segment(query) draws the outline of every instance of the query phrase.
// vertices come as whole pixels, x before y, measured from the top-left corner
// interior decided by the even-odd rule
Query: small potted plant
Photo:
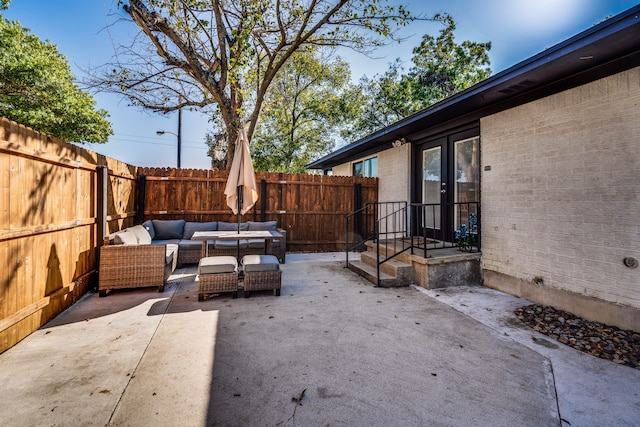
[[[477,218],[476,214],[471,214],[469,218],[469,227],[466,223],[461,224],[460,229],[455,231],[455,240],[457,245],[461,251],[472,251],[474,246],[477,246]]]

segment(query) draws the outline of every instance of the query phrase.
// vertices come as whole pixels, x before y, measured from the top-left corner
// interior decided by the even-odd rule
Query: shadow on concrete
[[[209,304],[219,310],[206,425],[264,425],[275,426],[320,425],[416,426],[429,425],[484,425],[505,426],[522,425],[555,426],[559,424],[550,368],[545,358],[439,303],[422,298],[411,288],[381,289],[372,286],[336,262],[312,265],[291,263],[284,267],[282,296],[235,301],[227,304],[221,301]]]
[[[166,314],[207,309],[207,305],[198,305],[197,296],[188,304],[171,303],[181,282],[195,281],[195,274],[185,274],[177,278],[168,280],[162,293],[157,292],[157,287],[125,289],[111,291],[106,297],[99,297],[97,293],[89,293],[82,297],[83,301],[82,305],[75,305],[65,311],[65,315],[57,317],[46,324],[42,328],[52,328],[63,325],[75,323],[112,315],[145,305],[149,305],[146,316],[161,316]]]

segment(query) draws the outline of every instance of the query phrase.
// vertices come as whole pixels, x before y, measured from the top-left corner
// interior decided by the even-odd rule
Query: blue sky
[[[392,0],[393,3],[401,3],[417,14],[431,15],[438,12],[445,12],[451,15],[457,23],[456,38],[457,43],[467,40],[492,43],[490,54],[492,70],[494,74],[536,54],[600,22],[607,16],[617,14],[638,4],[637,0],[452,0],[446,2],[429,0],[407,1]],[[75,75],[81,77],[82,70],[108,62],[113,54],[112,39],[121,41],[133,36],[136,31],[135,25],[118,24],[107,29],[107,22],[113,22],[114,14],[124,15],[113,0],[12,0],[9,9],[1,14],[7,19],[18,21],[38,36],[58,46],[59,51],[66,56]],[[87,144],[87,148],[137,166],[172,167],[176,166],[176,137],[168,133],[159,137],[155,131],[177,132],[177,113],[166,115],[153,114],[128,106],[127,100],[106,94],[96,94],[95,98],[99,108],[109,111],[115,132],[107,144]],[[427,22],[416,22],[401,31],[402,36],[407,38],[403,43],[391,45],[376,52],[373,59],[346,50],[339,53],[351,63],[352,78],[355,82],[364,75],[371,77],[386,70],[389,63],[398,58],[410,65],[411,52],[426,32],[436,36],[441,26]],[[207,118],[197,113],[185,112],[183,116],[182,168],[209,168],[210,163],[203,137],[209,128]]]

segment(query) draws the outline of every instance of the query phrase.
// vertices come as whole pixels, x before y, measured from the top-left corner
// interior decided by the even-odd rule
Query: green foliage
[[[95,110],[95,102],[91,96],[78,88],[73,81],[74,78],[65,57],[58,52],[56,46],[43,41],[16,22],[7,21],[0,16],[0,115],[62,140],[73,142],[95,142],[104,143],[113,132],[105,110]]]
[[[410,109],[406,105],[411,99],[411,95],[408,91],[406,84],[402,84],[402,64],[398,58],[383,75],[377,75],[370,79],[365,76],[360,80],[360,87],[365,98],[360,117],[356,122],[352,130],[352,139],[357,139],[393,123],[409,114]]]
[[[359,85],[369,100],[362,111],[362,117],[354,127],[354,136],[362,136],[395,122],[469,87],[489,77],[491,73],[488,52],[492,46],[490,42],[482,43],[465,41],[461,44],[456,44],[454,39],[455,23],[451,17],[443,17],[448,26],[441,30],[438,36],[424,35],[420,44],[413,49],[412,65],[408,72],[404,74],[401,61],[397,59],[382,76],[376,76],[372,79],[364,78]]]
[[[442,30],[437,38],[425,34],[420,45],[413,49],[413,65],[407,77],[407,83],[413,96],[414,100],[418,100],[414,108],[423,108],[460,91],[490,76],[490,72],[488,52],[491,48],[491,42],[482,43],[466,41],[459,45],[454,40],[455,23],[452,18],[447,18],[448,27]]]
[[[264,102],[260,121],[251,145],[256,170],[300,173],[305,171],[304,166],[316,158],[331,151],[337,142],[341,140],[340,130],[357,117],[359,89],[350,83],[350,74],[349,65],[341,59],[324,56],[316,49],[306,49],[295,53],[274,80]]]

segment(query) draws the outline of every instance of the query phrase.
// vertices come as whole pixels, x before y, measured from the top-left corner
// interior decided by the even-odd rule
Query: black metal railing
[[[405,237],[408,237],[407,218],[407,202],[378,202],[374,203],[368,203],[363,207],[349,214],[345,217],[346,227],[345,226],[346,233],[345,237],[346,247],[346,264],[348,267],[349,261],[349,252],[366,250],[366,241],[379,241],[382,236],[396,235],[400,234]],[[384,226],[380,226],[381,222]]]
[[[377,285],[380,285],[380,265],[407,251],[425,258],[430,257],[429,251],[458,247],[461,251],[480,252],[481,232],[480,202],[462,202],[447,204],[421,204],[402,202],[379,202],[370,203],[346,216],[346,266],[349,266],[349,252],[366,250],[366,241],[376,241],[377,266],[376,271]],[[381,254],[380,248],[382,241],[385,247],[384,254]]]
[[[420,255],[425,258],[429,257],[428,251],[452,248],[458,248],[464,251],[473,252],[480,252],[481,238],[481,215],[479,202],[459,202],[447,204],[411,204],[411,253]],[[453,220],[453,224],[448,223]]]
[[[400,207],[383,216],[380,216],[376,222],[376,252],[377,256],[376,271],[376,285],[380,287],[380,266],[384,263],[412,248],[405,243],[408,236],[408,204],[405,202],[393,202],[400,206]],[[385,250],[382,256],[380,252],[380,244],[382,240],[385,246]]]
[[[361,251],[365,250],[365,242],[373,239],[375,234],[375,227],[374,223],[377,212],[375,203],[368,203],[363,207],[345,216],[345,238],[347,255],[351,251]]]

